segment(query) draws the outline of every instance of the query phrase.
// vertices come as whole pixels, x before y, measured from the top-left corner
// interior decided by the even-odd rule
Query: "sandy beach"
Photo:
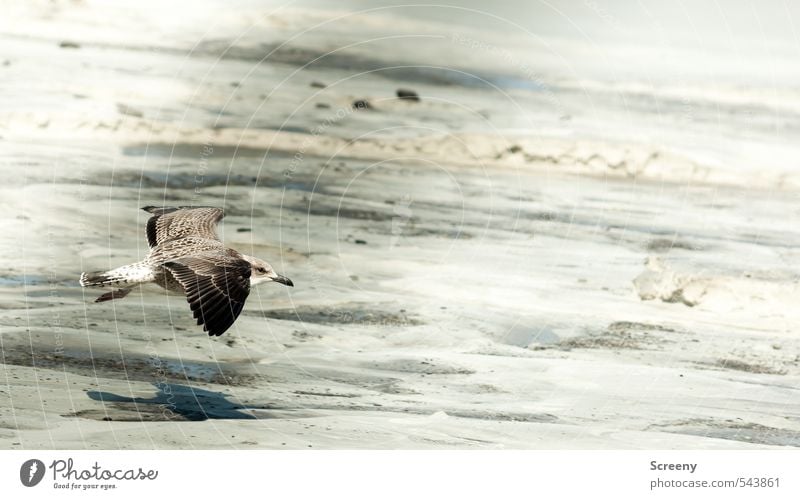
[[[579,27],[627,22],[618,12],[568,12],[577,33],[538,31],[501,12],[493,17],[468,1],[463,8],[332,7],[316,2],[284,5],[238,0],[140,8],[141,2],[19,2],[0,21],[0,205],[0,449],[735,449],[800,447],[800,231],[798,223],[800,104],[795,53],[768,39],[769,57],[751,47],[696,53],[655,29],[651,48],[631,42],[631,30],[610,39]],[[94,304],[98,291],[79,287],[78,275],[139,260],[148,253],[143,206],[208,205],[226,208],[220,233],[226,245],[267,260],[296,285],[255,287],[233,329],[211,338],[195,325],[185,299],[145,287],[123,300]],[[420,100],[397,99],[397,89],[414,90]],[[770,77],[747,70],[759,60]]]

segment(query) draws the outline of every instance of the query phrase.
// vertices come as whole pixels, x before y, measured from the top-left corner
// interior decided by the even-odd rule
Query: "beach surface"
[[[473,6],[399,8],[383,2],[363,10],[308,2],[288,6],[240,0],[233,2],[174,2],[141,9],[142,2],[20,2],[0,19],[0,232],[0,449],[734,449],[800,447],[800,206],[800,98],[795,51],[772,38],[732,47],[727,37],[700,36],[705,52],[697,52],[656,13],[637,32],[620,13],[586,2],[581,11],[537,10],[548,30],[524,23],[506,11],[484,12]],[[220,234],[228,246],[268,261],[296,287],[265,285],[253,289],[241,316],[227,334],[211,338],[195,325],[185,299],[150,287],[109,303],[92,303],[100,292],[79,287],[78,275],[137,261],[147,254],[145,205],[212,205],[226,208]],[[412,89],[420,99],[398,99],[397,89]],[[633,43],[650,31],[651,46]]]

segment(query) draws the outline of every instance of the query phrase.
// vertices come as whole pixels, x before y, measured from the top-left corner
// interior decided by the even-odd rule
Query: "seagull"
[[[265,261],[225,247],[218,237],[216,227],[224,216],[223,210],[215,207],[163,207],[147,206],[141,209],[153,215],[147,220],[146,232],[150,250],[145,260],[102,272],[85,272],[80,275],[80,284],[84,287],[114,287],[115,289],[100,296],[94,302],[102,302],[123,298],[141,284],[154,283],[169,291],[185,294],[195,319],[210,336],[219,336],[231,327],[241,312],[252,286],[266,282],[275,282],[288,286],[295,286],[290,279],[275,272],[270,264]]]

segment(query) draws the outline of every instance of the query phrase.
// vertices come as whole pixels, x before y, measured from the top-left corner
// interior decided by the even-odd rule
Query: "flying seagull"
[[[144,260],[107,271],[81,273],[80,284],[85,287],[117,287],[94,301],[101,302],[123,298],[134,288],[145,283],[155,283],[167,290],[185,294],[197,323],[211,336],[219,336],[229,329],[241,312],[251,287],[264,282],[276,282],[289,286],[294,286],[290,279],[276,273],[270,264],[258,258],[245,255],[223,245],[214,229],[224,216],[223,209],[211,207],[163,207],[147,206],[142,209],[154,215],[148,220],[146,230],[150,251]]]

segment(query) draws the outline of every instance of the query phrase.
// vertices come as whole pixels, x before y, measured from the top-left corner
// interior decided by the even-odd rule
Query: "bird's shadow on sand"
[[[148,398],[123,396],[108,392],[90,391],[86,394],[93,400],[104,402],[107,416],[103,419],[114,420],[139,420],[152,421],[165,420],[202,421],[210,419],[263,419],[271,417],[262,413],[257,416],[247,411],[271,409],[265,406],[257,407],[245,406],[238,402],[229,400],[225,394],[186,385],[166,383],[154,383],[158,391],[154,396]]]

